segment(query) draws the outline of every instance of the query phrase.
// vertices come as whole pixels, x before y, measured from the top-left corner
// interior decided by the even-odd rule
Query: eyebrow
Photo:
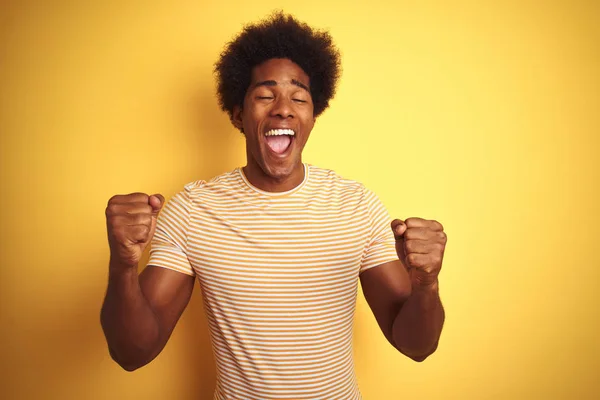
[[[273,86],[277,86],[277,82],[273,80],[267,80],[259,82],[253,85],[253,87],[254,88],[261,86],[269,86],[269,87]],[[294,79],[293,80],[292,78],[291,83],[305,90],[310,93],[310,89],[306,85],[301,82]]]

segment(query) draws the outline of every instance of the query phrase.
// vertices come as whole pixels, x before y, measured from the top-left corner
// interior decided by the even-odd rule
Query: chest
[[[218,282],[222,285],[229,285],[235,282],[260,288],[291,288],[298,287],[318,289],[325,286],[332,288],[356,279],[369,234],[364,211],[359,203],[336,198],[311,199],[288,201],[277,201],[269,200],[249,202],[232,201],[224,204],[201,203],[192,213],[190,234],[188,238],[188,256],[202,283],[207,284]]]

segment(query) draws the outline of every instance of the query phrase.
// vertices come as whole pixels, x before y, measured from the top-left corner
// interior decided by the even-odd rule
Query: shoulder
[[[331,190],[340,190],[348,193],[352,193],[358,195],[364,195],[367,189],[362,183],[355,180],[344,177],[332,170],[311,165],[308,165],[309,169],[310,179],[315,187]]]
[[[190,205],[195,203],[195,201],[218,193],[222,194],[234,189],[240,178],[237,169],[229,172],[218,175],[209,180],[202,180],[202,179],[189,182],[183,186],[183,188],[174,194],[171,198],[170,202],[180,203],[184,205]]]
[[[237,169],[218,175],[209,180],[196,180],[185,184],[182,192],[186,193],[190,196],[200,195],[205,192],[210,191],[218,190],[234,186],[239,183],[240,179],[238,169]]]
[[[317,193],[327,192],[337,197],[345,203],[348,202],[358,204],[365,209],[378,211],[386,208],[377,194],[361,182],[344,177],[332,170],[310,165],[310,172],[313,184],[313,189]]]

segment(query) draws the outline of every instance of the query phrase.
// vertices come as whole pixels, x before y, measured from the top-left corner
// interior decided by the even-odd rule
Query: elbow
[[[142,367],[144,365],[140,365],[126,364],[121,363],[119,364],[122,368],[122,369],[128,372],[132,372]]]
[[[426,360],[433,352],[424,353],[422,354],[412,353],[405,351],[400,350],[400,352],[409,358],[416,362],[420,363]]]
[[[132,372],[144,366],[146,364],[144,363],[137,363],[129,361],[122,360],[118,360],[114,358],[112,359],[124,370],[128,372]]]
[[[136,370],[142,366],[138,365],[127,363],[120,362],[116,360],[114,361],[124,370],[128,372],[132,372]]]
[[[132,372],[146,365],[149,362],[142,362],[134,360],[127,359],[119,357],[117,355],[110,347],[109,349],[110,355],[113,361],[117,364],[124,370],[128,372]]]
[[[135,362],[123,360],[119,360],[115,358],[112,359],[124,370],[128,372],[132,372],[146,365],[148,363],[144,362]]]
[[[428,354],[424,355],[419,355],[421,356],[413,355],[406,355],[414,361],[419,363],[424,361],[432,354]]]
[[[110,331],[105,330],[105,335],[108,349],[111,359],[125,371],[132,372],[144,366],[153,360],[157,356],[160,351],[158,344],[158,336],[153,336],[149,335],[141,338],[124,340],[124,336],[119,336],[119,333],[109,335]]]
[[[398,350],[403,354],[414,361],[420,363],[424,361],[436,351],[438,346],[438,345],[437,341],[434,346],[426,351],[418,351],[399,348]]]

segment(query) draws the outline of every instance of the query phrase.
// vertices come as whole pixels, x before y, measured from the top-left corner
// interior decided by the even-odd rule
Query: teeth
[[[295,136],[295,132],[293,130],[289,129],[273,129],[265,133],[265,136],[273,136],[286,135]]]

